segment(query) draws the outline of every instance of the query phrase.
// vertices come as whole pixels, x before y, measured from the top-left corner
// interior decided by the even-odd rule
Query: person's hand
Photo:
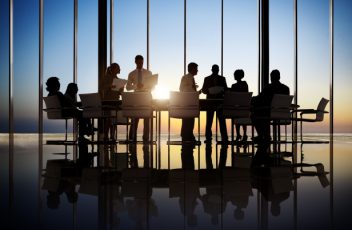
[[[124,89],[124,87],[122,87],[118,90],[120,94],[121,93],[122,93]]]

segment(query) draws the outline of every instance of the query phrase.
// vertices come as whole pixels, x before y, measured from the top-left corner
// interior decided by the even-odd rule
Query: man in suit
[[[254,141],[258,142],[265,141],[271,141],[270,132],[270,120],[266,119],[257,119],[263,117],[268,117],[270,109],[255,109],[261,107],[269,107],[273,98],[274,94],[280,94],[289,95],[290,93],[289,87],[288,87],[280,82],[280,71],[276,69],[271,72],[270,76],[271,84],[266,85],[260,94],[252,99],[252,104],[253,108],[252,115],[252,121],[257,131],[258,135]]]
[[[211,70],[212,74],[204,79],[203,87],[202,88],[202,92],[207,95],[207,99],[223,99],[224,95],[224,91],[227,89],[227,85],[225,77],[219,75],[219,66],[217,65],[213,65]],[[214,113],[216,110],[218,120],[220,125],[220,130],[222,141],[223,142],[227,142],[228,138],[225,120],[223,116],[222,108],[216,108],[218,109],[210,108],[208,110],[207,108],[206,119],[206,129],[205,133],[206,137],[205,143],[209,142],[210,143],[212,139],[212,129],[211,131],[213,121]],[[218,92],[214,92],[211,90],[217,89],[212,87],[222,87],[223,89]]]
[[[198,85],[195,83],[194,76],[197,75],[198,71],[198,66],[196,63],[192,62],[188,64],[188,73],[182,77],[179,89],[182,92],[196,92],[197,90]],[[181,133],[182,141],[195,141],[195,138],[193,133],[194,125],[194,118],[183,118],[182,120]]]
[[[144,58],[140,55],[136,55],[135,59],[136,69],[129,73],[127,82],[126,87],[127,90],[133,90],[136,92],[149,92],[152,90],[144,85],[145,78],[149,77],[152,73],[148,70],[143,68]],[[129,136],[129,140],[132,141],[136,141],[137,137],[137,131],[139,120],[138,118],[134,118],[136,119],[132,119],[131,124]],[[144,122],[143,139],[144,143],[149,141],[149,118],[144,118]]]

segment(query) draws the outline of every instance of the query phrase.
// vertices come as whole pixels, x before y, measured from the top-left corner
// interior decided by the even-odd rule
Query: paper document
[[[118,79],[114,78],[112,84],[112,85],[116,87],[112,88],[113,90],[117,91],[124,87],[127,82],[127,80],[122,79]]]
[[[158,74],[155,74],[145,77],[143,82],[144,88],[151,89],[155,87],[155,86],[158,82]]]
[[[216,86],[212,87],[211,87],[207,90],[209,90],[209,94],[218,94],[223,92],[224,91],[224,87]]]

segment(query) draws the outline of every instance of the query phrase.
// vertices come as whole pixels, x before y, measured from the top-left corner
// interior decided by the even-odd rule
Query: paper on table
[[[143,85],[144,83],[144,88],[150,89],[154,88],[155,84],[156,85],[158,81],[158,74],[155,74],[148,76],[144,78]]]
[[[113,85],[116,87],[112,88],[113,90],[117,91],[124,87],[127,82],[128,81],[124,79],[120,79],[114,78],[112,84]]]
[[[218,94],[224,91],[224,87],[218,86],[213,86],[215,87],[211,87],[208,89],[210,94]]]

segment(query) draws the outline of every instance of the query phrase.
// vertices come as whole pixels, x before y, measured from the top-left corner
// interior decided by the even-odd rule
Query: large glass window
[[[270,42],[269,47],[270,51],[269,60],[269,74],[273,69],[277,69],[281,72],[281,77],[280,81],[286,85],[290,88],[290,94],[293,95],[294,93],[294,28],[293,24],[294,20],[294,5],[292,0],[270,0],[270,4],[269,9],[270,13],[269,20],[269,40]]]
[[[38,63],[38,51],[39,47],[38,42],[39,37],[38,36],[38,8],[39,10],[38,1],[32,0],[28,1],[22,0],[20,1],[14,1],[14,39],[13,43],[14,53],[14,80],[13,84],[14,106],[14,127],[16,132],[36,132],[38,123]]]
[[[188,0],[187,3],[187,48],[186,65],[190,62],[196,62],[198,65],[198,74],[194,79],[199,86],[198,90],[201,89],[205,77],[211,75],[211,68],[214,63],[220,66],[221,58],[221,1],[215,0]],[[200,98],[204,98],[203,94]]]
[[[0,51],[1,49],[0,56],[0,101],[1,101],[0,106],[0,133],[8,133],[8,122],[9,118],[8,114],[9,88],[8,90],[9,82],[9,58],[8,60],[9,54],[9,22],[8,24],[9,13],[8,9],[9,9],[8,1],[1,1],[0,4]]]
[[[330,59],[329,25],[329,0],[313,0],[311,1],[299,1],[298,4],[298,96],[298,102],[301,108],[316,108],[318,103],[322,97],[329,98]],[[305,132],[328,132],[329,119],[324,119],[324,123],[319,123],[305,124]]]
[[[236,69],[243,69],[245,73],[244,80],[248,82],[249,90],[254,96],[257,92],[258,86],[258,15],[257,17],[258,8],[256,0],[239,0],[241,1],[224,0],[224,67],[223,65],[224,75],[227,79],[227,83],[229,87],[235,82],[233,74]]]
[[[78,2],[78,39],[77,72],[78,72],[77,81],[79,88],[79,93],[83,93],[96,92],[98,91],[98,38],[97,34],[98,30],[98,1],[94,0],[82,0]]]
[[[44,80],[43,95],[46,96],[47,94],[45,83],[48,78],[52,76],[57,76],[60,80],[61,86],[60,91],[64,94],[68,83],[73,82],[73,15],[73,0],[68,0],[58,1],[54,0],[45,1],[44,8]],[[44,122],[44,132],[55,132],[64,131],[63,121],[56,121],[50,120],[50,122]]]
[[[115,41],[114,48],[114,62],[119,63],[121,70],[120,78],[127,79],[129,73],[136,68],[134,60],[136,55],[139,54],[144,56],[144,68],[148,67],[147,66],[147,59],[146,55],[147,39],[147,5],[145,0],[131,0],[127,1],[115,1],[115,8],[114,12],[115,16],[114,24],[115,26],[114,30],[115,32],[114,37]]]

